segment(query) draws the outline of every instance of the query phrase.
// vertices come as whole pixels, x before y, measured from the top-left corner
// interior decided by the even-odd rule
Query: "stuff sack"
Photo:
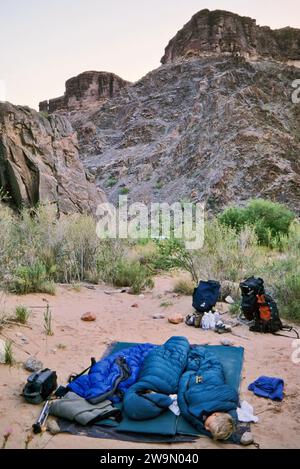
[[[23,390],[22,395],[26,401],[32,404],[39,404],[47,399],[50,395],[57,387],[57,376],[56,372],[47,368],[43,370],[32,374],[28,377],[27,382]]]
[[[220,296],[221,290],[221,286],[219,282],[211,280],[207,281],[200,281],[198,287],[194,289],[192,306],[200,313],[209,312],[216,304]]]

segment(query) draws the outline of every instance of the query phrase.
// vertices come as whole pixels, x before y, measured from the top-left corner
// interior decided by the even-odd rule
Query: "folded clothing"
[[[59,399],[52,402],[50,408],[50,415],[62,418],[67,420],[74,421],[82,425],[87,425],[103,419],[114,417],[117,421],[121,421],[121,414],[120,410],[113,407],[111,401],[107,400],[103,401],[99,404],[93,405],[88,402],[83,398],[72,392],[68,392],[62,399]]]
[[[277,400],[281,401],[283,398],[284,381],[280,378],[272,377],[262,376],[248,386],[248,389],[258,396],[272,399],[273,400]]]

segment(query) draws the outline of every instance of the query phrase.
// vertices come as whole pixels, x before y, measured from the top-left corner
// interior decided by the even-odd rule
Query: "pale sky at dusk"
[[[56,97],[63,94],[65,80],[87,70],[101,70],[113,72],[130,81],[136,81],[148,72],[160,65],[160,59],[168,42],[184,24],[188,22],[192,15],[203,8],[228,10],[246,16],[255,18],[258,24],[278,28],[286,26],[300,27],[300,0],[133,0],[0,0],[0,16],[1,20],[0,33],[0,85],[5,83],[6,99],[15,104],[26,104],[37,109],[40,100]]]

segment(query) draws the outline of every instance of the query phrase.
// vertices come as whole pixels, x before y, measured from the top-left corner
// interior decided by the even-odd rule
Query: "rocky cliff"
[[[246,17],[242,17],[233,13],[219,10],[213,11],[206,9],[195,14],[192,18],[176,35],[169,43],[165,50],[165,53],[161,61],[164,64],[191,57],[201,57],[209,55],[234,54],[252,59],[269,58],[279,61],[300,61],[300,30],[287,27],[283,29],[273,30],[268,27],[261,27],[256,24],[256,20]]]
[[[299,70],[269,61],[247,62],[244,58],[216,56],[190,59],[186,61],[165,64],[125,90],[120,96],[107,102],[99,111],[94,113],[81,122],[81,128],[91,129],[80,139],[80,153],[84,164],[95,177],[98,185],[104,188],[110,200],[116,202],[120,193],[126,192],[131,201],[176,201],[183,200],[206,201],[208,210],[217,211],[233,203],[244,204],[250,197],[261,197],[285,203],[300,213],[300,105],[292,103],[292,82],[299,77]]]
[[[117,95],[119,91],[128,85],[129,83],[118,76],[112,73],[92,71],[87,71],[67,80],[65,86],[65,92],[63,96],[56,98],[40,102],[39,105],[39,110],[45,112],[51,113],[57,111],[72,111],[82,109],[88,109],[92,107],[100,105],[107,100]]]
[[[59,213],[83,212],[94,213],[99,202],[105,199],[104,194],[88,181],[83,167],[78,155],[78,144],[76,135],[67,119],[59,115],[51,115],[48,120],[40,114],[30,108],[12,105],[8,103],[0,103],[0,185],[4,191],[8,193],[14,205],[18,207],[34,205],[39,202],[56,204]]]

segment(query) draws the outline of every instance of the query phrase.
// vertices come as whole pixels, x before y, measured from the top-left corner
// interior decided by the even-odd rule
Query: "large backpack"
[[[252,277],[240,283],[240,287],[242,295],[241,309],[247,320],[255,322],[249,329],[252,331],[267,333],[269,332],[274,333],[284,329],[284,327],[280,319],[277,304],[271,296],[265,292],[264,283],[263,279],[259,278]]]
[[[209,312],[216,304],[220,296],[221,288],[220,283],[216,281],[211,280],[207,281],[200,281],[198,287],[194,289],[192,306],[200,313]]]

